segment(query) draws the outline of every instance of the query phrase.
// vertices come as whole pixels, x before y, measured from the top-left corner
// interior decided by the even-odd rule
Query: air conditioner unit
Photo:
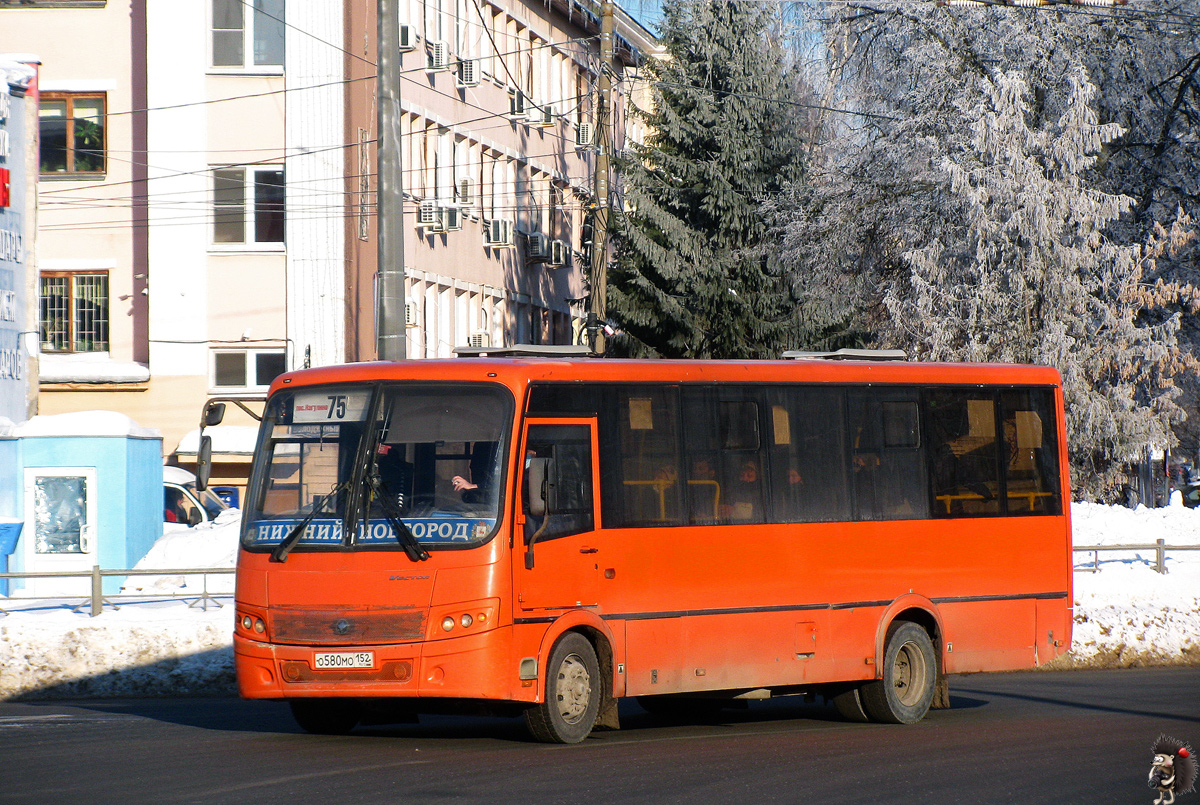
[[[488,331],[484,330],[476,330],[471,333],[468,339],[468,345],[473,348],[485,348],[490,347],[490,335]]]
[[[442,71],[448,69],[450,65],[450,46],[448,42],[444,40],[432,41],[429,53],[429,65],[427,69],[430,72]]]
[[[530,125],[538,127],[546,127],[553,126],[555,121],[555,111],[553,106],[549,104],[539,105],[530,104],[527,108],[527,120]]]
[[[440,213],[440,208],[436,201],[432,199],[419,201],[417,216],[417,228],[430,229],[438,232],[442,226],[442,221]]]
[[[456,206],[441,206],[440,211],[442,226],[442,231],[458,231],[462,229],[462,211],[460,207]]]
[[[550,256],[550,239],[545,235],[538,233],[528,235],[527,257],[531,260],[547,260]]]
[[[456,184],[456,200],[459,205],[470,205],[475,203],[473,181],[470,177],[459,178]]]
[[[519,90],[510,92],[510,111],[508,117],[513,120],[523,120],[527,119],[528,100],[527,96]]]
[[[409,300],[405,302],[405,327],[419,327],[419,310],[417,302],[413,300]]]
[[[566,266],[570,261],[571,252],[568,243],[562,240],[553,240],[550,244],[550,253],[546,264],[552,266]]]
[[[404,51],[414,50],[417,46],[418,35],[416,27],[412,25],[401,23],[399,26],[399,50]]]
[[[594,124],[584,121],[578,123],[576,129],[575,145],[579,147],[586,147],[593,144],[594,136]]]
[[[487,222],[484,232],[486,245],[496,248],[510,248],[515,246],[515,229],[514,222],[509,219],[492,219]]]
[[[457,79],[457,83],[459,87],[474,87],[479,85],[480,81],[480,64],[478,59],[462,59],[458,62]]]
[[[416,228],[421,229],[425,229],[442,226],[442,216],[438,216],[438,203],[433,198],[428,198],[416,205]]]

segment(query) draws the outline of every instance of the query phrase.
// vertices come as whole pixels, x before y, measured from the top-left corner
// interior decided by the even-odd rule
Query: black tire
[[[603,686],[595,650],[589,641],[579,633],[572,632],[563,636],[551,652],[545,675],[544,701],[525,711],[525,719],[528,729],[535,739],[543,742],[572,744],[581,742],[589,735],[595,725],[603,692]]]
[[[856,685],[833,696],[832,701],[840,715],[848,721],[859,723],[865,723],[871,721],[863,706],[860,687]]]
[[[725,709],[725,701],[719,699],[667,696],[639,696],[636,701],[646,712],[660,719],[675,721],[703,721],[717,716]]]
[[[874,721],[899,724],[911,724],[920,720],[927,714],[933,699],[937,677],[937,661],[932,642],[927,632],[919,625],[909,622],[896,622],[889,630],[882,666],[882,678],[865,684],[859,690],[864,711]]]
[[[301,728],[310,733],[326,735],[344,735],[350,733],[359,722],[361,715],[361,708],[356,701],[349,699],[292,699],[290,705],[293,717]]]

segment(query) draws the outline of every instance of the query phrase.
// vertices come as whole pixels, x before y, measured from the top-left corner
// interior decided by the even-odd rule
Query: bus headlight
[[[258,635],[263,635],[266,630],[265,622],[261,617],[257,617],[249,614],[242,614],[238,622],[241,628],[247,632],[252,632]]]
[[[455,639],[472,635],[495,628],[496,615],[499,605],[499,599],[484,599],[475,601],[470,601],[440,605],[432,608],[425,626],[427,640],[445,639]]]

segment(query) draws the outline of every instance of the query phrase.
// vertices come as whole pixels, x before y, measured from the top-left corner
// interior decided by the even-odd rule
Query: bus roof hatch
[[[881,349],[850,349],[845,348],[830,352],[790,350],[782,353],[782,358],[792,360],[851,360],[874,361],[908,361],[908,356],[903,350]]]
[[[512,358],[517,357],[574,359],[596,357],[586,345],[549,345],[515,344],[510,346],[498,347],[456,347],[453,351],[458,357],[481,357]]]

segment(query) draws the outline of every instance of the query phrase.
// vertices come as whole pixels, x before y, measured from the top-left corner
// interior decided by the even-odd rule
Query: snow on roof
[[[233,454],[252,455],[257,442],[258,427],[252,426],[237,426],[224,425],[205,428],[204,433],[212,438],[212,450],[214,454],[228,455]],[[195,455],[198,451],[200,432],[198,428],[187,433],[180,441],[175,453],[179,455]]]
[[[6,83],[24,88],[28,87],[30,83],[36,76],[36,70],[28,63],[41,63],[37,56],[30,54],[2,53],[0,57],[0,75],[4,76]]]
[[[5,424],[0,421],[0,436],[10,437],[107,436],[162,439],[160,430],[140,426],[125,414],[109,411],[85,411],[55,415],[41,415],[19,424]]]
[[[43,383],[133,383],[148,382],[150,377],[149,369],[138,363],[113,360],[107,353],[87,353],[61,354],[41,353],[39,361],[39,381]]]

